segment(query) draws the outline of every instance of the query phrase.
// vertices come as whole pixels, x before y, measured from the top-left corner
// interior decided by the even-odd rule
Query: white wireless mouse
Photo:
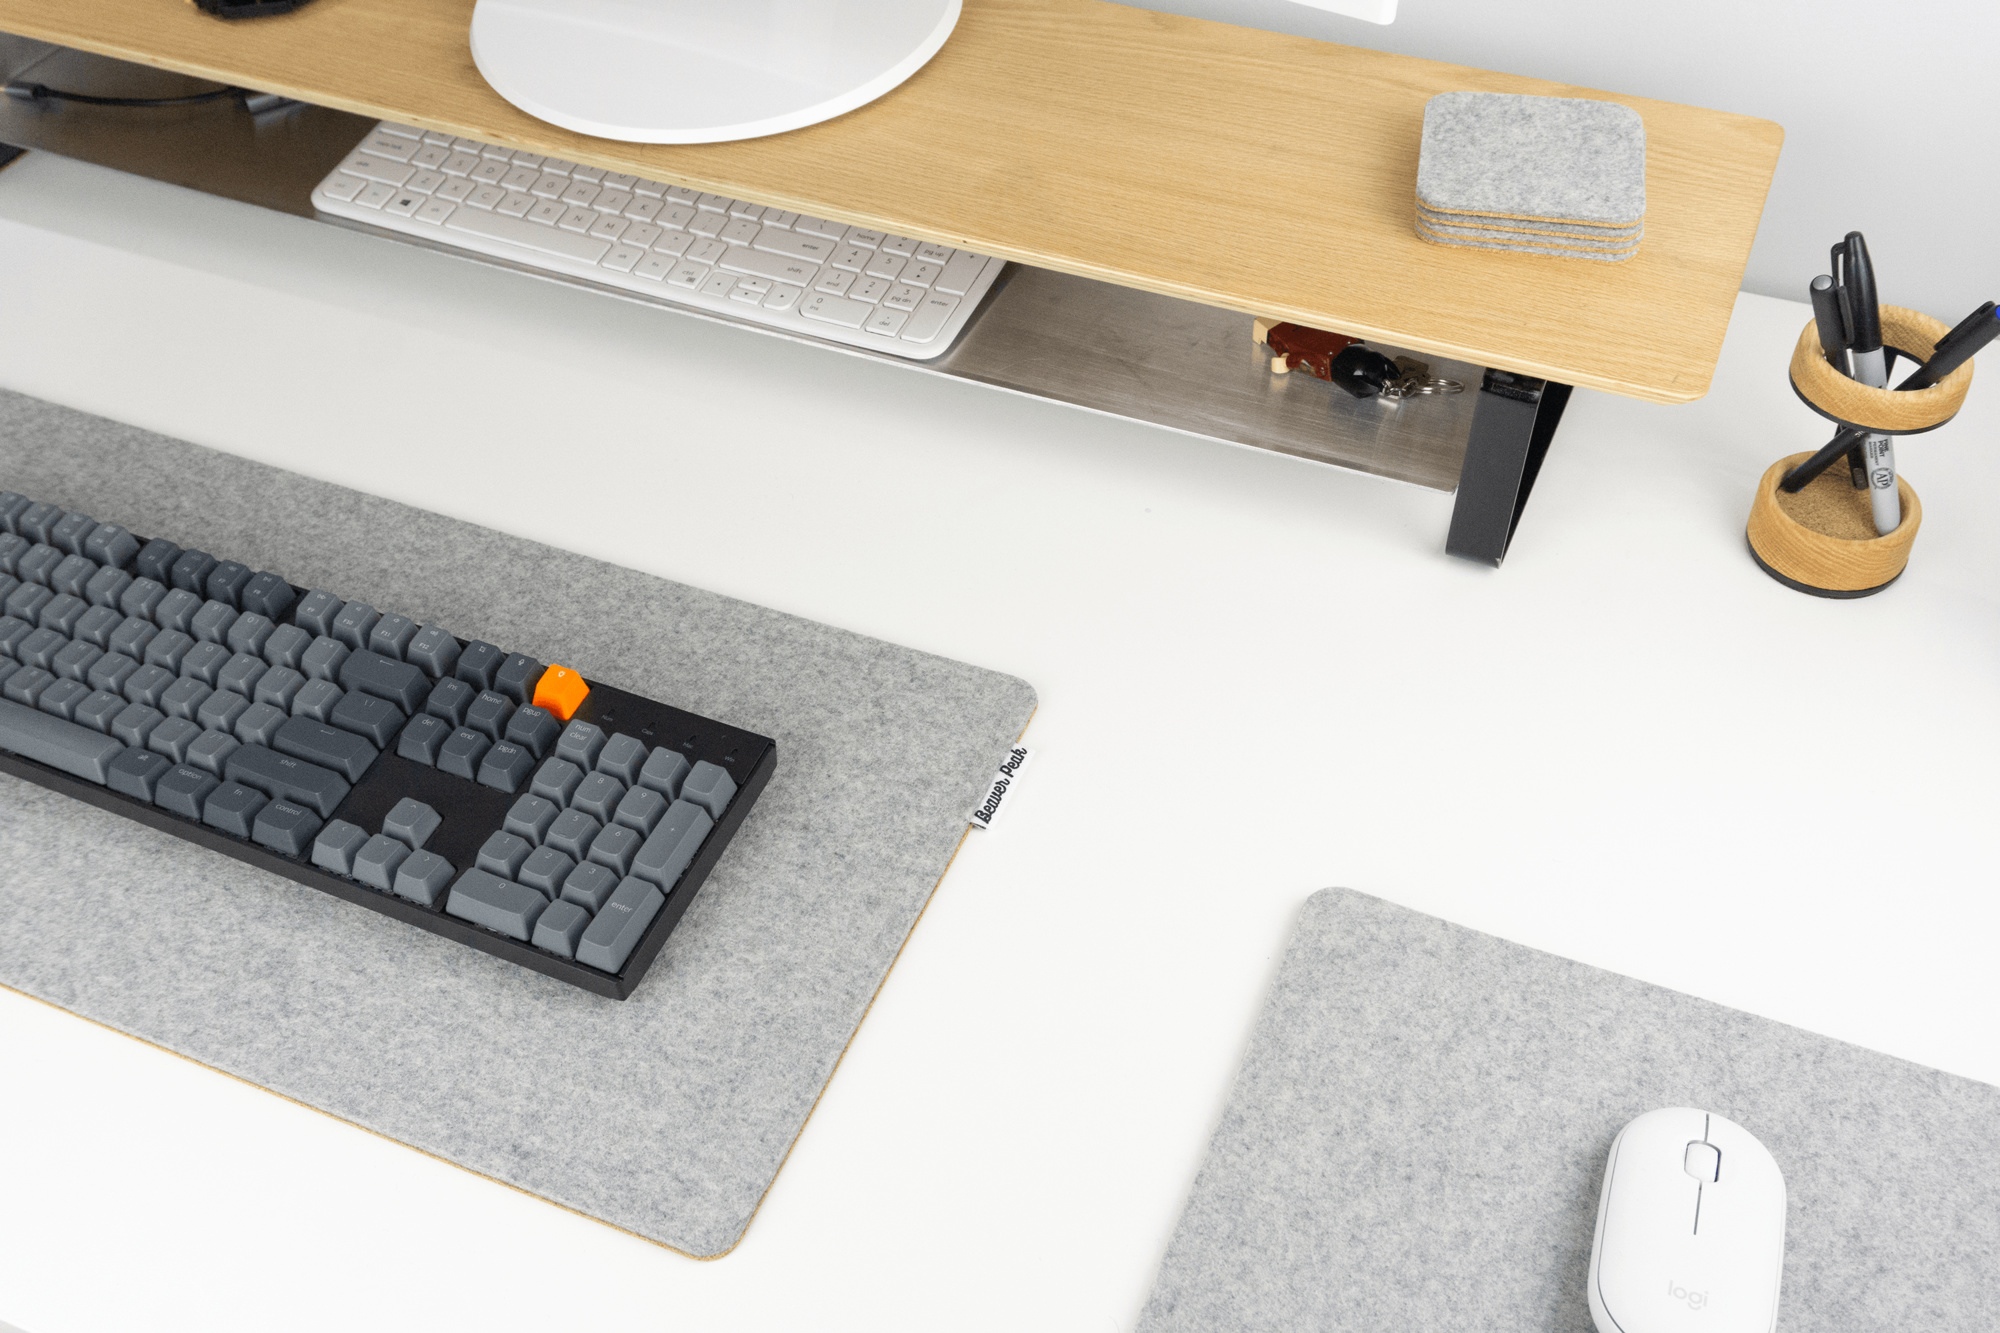
[[[1609,1152],[1588,1275],[1588,1303],[1598,1333],[1770,1333],[1775,1328],[1783,1256],[1786,1197],[1782,1173],[1768,1150],[1744,1128],[1721,1116],[1691,1108],[1666,1108],[1641,1115],[1620,1131]]]

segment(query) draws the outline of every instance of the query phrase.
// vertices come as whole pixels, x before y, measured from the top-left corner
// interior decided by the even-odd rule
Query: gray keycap
[[[536,889],[552,899],[558,896],[564,881],[573,870],[576,863],[568,856],[552,847],[539,847],[529,854],[516,877],[520,883]]]
[[[240,562],[229,560],[222,560],[210,571],[204,583],[204,592],[209,599],[221,602],[234,611],[241,611],[240,600],[241,592],[252,576],[252,571]]]
[[[143,578],[152,580],[166,587],[172,587],[172,569],[182,553],[182,548],[168,540],[156,538],[147,542],[134,558],[135,572]]]
[[[139,669],[138,663],[119,653],[107,653],[100,657],[90,669],[85,681],[94,689],[103,689],[122,696],[126,684]]]
[[[50,574],[49,586],[58,593],[75,597],[88,603],[86,592],[89,582],[99,571],[99,565],[82,556],[72,554],[64,557]]]
[[[154,621],[164,630],[173,630],[188,634],[192,639],[191,628],[194,617],[203,607],[202,599],[184,589],[176,587],[166,593],[154,609]]]
[[[583,777],[583,772],[575,765],[561,759],[551,758],[543,763],[536,772],[531,784],[532,793],[554,803],[559,807],[566,807]]]
[[[344,688],[394,703],[406,716],[418,711],[433,686],[420,668],[371,651],[352,652],[341,665],[339,679]]]
[[[55,548],[44,543],[37,543],[18,557],[15,574],[25,584],[32,584],[48,588],[53,572],[63,559],[63,554]]]
[[[217,688],[238,694],[247,699],[254,698],[256,687],[261,679],[270,669],[261,657],[239,651],[230,657],[218,674]]]
[[[14,674],[25,669],[16,661],[10,658],[0,658],[0,686],[4,686],[5,682]]]
[[[410,618],[394,613],[386,613],[379,618],[369,633],[366,646],[373,652],[400,661],[404,661],[407,648],[416,635],[418,627]]]
[[[452,729],[442,718],[426,715],[421,715],[410,720],[399,735],[397,753],[404,758],[429,766],[435,766],[442,746]]]
[[[41,611],[55,596],[47,588],[31,583],[24,582],[7,594],[4,604],[4,609],[7,615],[32,624],[38,623]]]
[[[381,615],[372,606],[358,601],[346,604],[334,618],[330,632],[331,636],[352,650],[366,649],[368,636]]]
[[[122,743],[130,747],[141,748],[146,747],[152,733],[165,718],[159,711],[143,704],[127,703],[113,719],[111,734]]]
[[[50,529],[49,542],[67,553],[76,554],[81,552],[85,542],[98,525],[90,516],[79,513],[65,513]]]
[[[304,857],[309,853],[315,835],[321,827],[321,819],[310,810],[286,800],[272,799],[258,814],[252,830],[252,840],[290,857]]]
[[[12,576],[17,576],[18,560],[30,547],[31,543],[16,534],[10,533],[0,533],[0,572]]]
[[[626,962],[666,900],[652,884],[636,878],[627,878],[592,920],[576,948],[576,961],[606,972],[616,973]]]
[[[138,662],[144,660],[147,649],[160,632],[150,621],[134,616],[123,620],[113,632],[108,642],[109,650],[131,658]]]
[[[44,690],[36,705],[41,711],[59,716],[66,720],[74,720],[76,710],[91,693],[88,687],[81,682],[67,679],[57,679]]]
[[[129,704],[120,696],[105,690],[94,690],[78,706],[73,721],[107,735],[113,735],[113,721]]]
[[[507,723],[516,706],[504,696],[495,691],[486,691],[479,694],[468,707],[463,725],[486,735],[496,741],[504,738]]]
[[[544,665],[523,654],[515,653],[509,655],[494,673],[493,689],[524,705],[532,700],[534,689],[545,669]]]
[[[68,594],[58,594],[45,604],[36,620],[42,627],[53,629],[67,636],[73,635],[78,624],[90,607],[80,599]]]
[[[55,682],[53,674],[42,668],[22,664],[19,669],[12,673],[0,687],[0,696],[27,707],[38,707],[40,698],[47,688]]]
[[[233,733],[237,721],[250,706],[249,701],[239,694],[217,691],[212,693],[200,704],[194,719],[207,730],[226,733]]]
[[[190,747],[202,734],[201,728],[191,720],[178,717],[168,717],[154,728],[147,742],[148,748],[171,759],[177,764],[186,763]]]
[[[90,578],[82,595],[93,606],[119,612],[123,595],[133,581],[132,576],[122,570],[110,567],[102,567]]]
[[[331,637],[334,621],[343,606],[341,599],[325,591],[310,591],[300,600],[293,614],[294,622],[312,635]]]
[[[418,631],[403,654],[405,660],[419,666],[434,678],[442,680],[451,676],[457,661],[459,650],[456,640],[447,630],[427,625]]]
[[[111,789],[150,803],[154,800],[157,780],[173,767],[172,762],[163,756],[143,749],[128,747],[115,758],[109,768],[108,783]]]
[[[11,616],[0,617],[0,653],[12,657],[17,656],[18,646],[35,632],[34,627],[27,622]]]
[[[580,861],[587,857],[591,845],[602,827],[599,821],[579,809],[563,810],[550,825],[543,838],[545,844],[556,848],[572,858]]]
[[[53,657],[49,668],[59,677],[77,681],[87,681],[90,667],[103,656],[103,651],[94,645],[81,640],[74,640],[66,643]]]
[[[123,689],[124,696],[132,702],[145,704],[150,707],[159,708],[165,693],[175,682],[176,678],[172,672],[155,665],[143,665],[128,678]]]
[[[635,855],[642,843],[641,836],[635,831],[622,825],[613,824],[603,829],[592,842],[588,858],[615,870],[621,877],[630,873]]]
[[[217,561],[207,553],[197,550],[181,550],[174,560],[166,581],[173,587],[201,595],[204,591],[208,574],[215,568]]]
[[[476,692],[492,688],[494,674],[507,656],[492,644],[473,639],[462,649],[455,671],[456,677],[472,685]]]
[[[670,801],[679,797],[681,785],[691,766],[685,755],[662,747],[652,751],[640,773],[639,785],[658,792]]]
[[[504,738],[530,751],[538,759],[547,754],[563,726],[553,715],[541,708],[530,705],[518,709],[508,721]]]
[[[305,717],[295,716],[280,728],[271,746],[276,751],[335,771],[351,783],[359,781],[376,757],[378,750],[360,737]]]
[[[446,909],[450,914],[519,940],[529,940],[536,922],[549,905],[547,899],[537,891],[476,868],[465,873],[451,889]]]
[[[703,807],[713,818],[720,819],[724,811],[737,789],[737,784],[725,769],[706,760],[693,765],[683,785],[681,797]]]
[[[561,898],[574,902],[594,913],[607,901],[620,881],[619,875],[609,868],[594,862],[586,861],[576,867],[564,881]]]
[[[98,784],[107,784],[112,764],[125,747],[114,738],[10,700],[0,699],[0,748],[20,756]]]
[[[23,665],[37,667],[54,673],[57,655],[70,647],[70,640],[53,629],[36,628],[22,639],[17,648],[15,656]]]
[[[533,844],[541,844],[560,812],[559,808],[547,799],[533,795],[523,795],[509,809],[503,824],[504,831],[520,836]]]
[[[454,679],[439,680],[429,694],[424,711],[449,723],[452,728],[463,727],[467,710],[478,692],[466,682]]]
[[[276,799],[290,802],[313,811],[321,818],[329,818],[350,791],[349,783],[339,774],[321,766],[277,752],[262,745],[246,744],[231,752],[225,762],[224,775],[231,780],[257,788]]]
[[[270,745],[279,729],[289,717],[287,713],[273,705],[265,703],[252,703],[237,719],[233,729],[235,736],[245,744]]]
[[[299,668],[308,678],[335,682],[339,680],[340,671],[351,650],[344,644],[329,637],[322,636],[315,639],[302,653]]]
[[[250,839],[256,816],[268,803],[268,798],[261,793],[240,784],[225,782],[208,795],[204,803],[203,822],[239,838]]]
[[[398,896],[428,907],[439,906],[455,873],[453,867],[438,854],[427,851],[416,851],[405,860],[397,872],[392,891]]]
[[[0,492],[0,530],[10,534],[18,533],[17,522],[21,513],[30,507],[32,503],[27,497],[11,491]]]
[[[496,831],[487,838],[477,853],[476,863],[481,869],[512,880],[532,849],[526,840],[505,831]]]
[[[305,717],[324,723],[329,719],[334,708],[345,696],[345,692],[333,681],[316,679],[308,681],[300,687],[293,699],[291,710],[295,717]]]
[[[304,676],[292,667],[278,666],[267,670],[258,680],[253,693],[253,702],[270,704],[286,712],[291,712],[298,693],[307,684]]]
[[[633,863],[633,874],[654,884],[663,890],[671,890],[678,882],[713,827],[713,821],[707,810],[685,799],[672,803],[659,824],[645,841]]]
[[[221,730],[205,730],[189,745],[185,763],[203,769],[219,777],[224,776],[226,759],[242,745],[234,736]]]
[[[22,535],[27,536],[39,543],[48,543],[54,526],[64,515],[64,511],[58,506],[45,502],[32,502],[18,517],[16,530]]]
[[[563,730],[557,742],[555,756],[572,763],[585,773],[595,769],[598,756],[603,750],[607,737],[601,728],[579,719],[571,721]]]
[[[384,818],[383,833],[397,839],[413,850],[421,850],[442,823],[442,818],[434,808],[411,797],[403,797]]]
[[[239,615],[230,605],[210,598],[192,617],[189,631],[197,641],[223,645],[227,643],[228,634]]]
[[[591,773],[581,781],[571,799],[571,807],[582,810],[598,820],[602,825],[613,822],[618,803],[625,795],[625,787],[616,777],[605,773]]]
[[[192,820],[201,820],[206,796],[221,784],[216,777],[199,768],[184,764],[177,764],[159,778],[155,787],[154,803],[158,807]]]
[[[5,601],[10,596],[21,586],[19,580],[10,574],[0,573],[0,608],[4,608]]]
[[[477,780],[483,785],[510,793],[520,790],[534,769],[534,759],[531,753],[516,744],[502,741],[492,746],[481,761]]]
[[[260,614],[274,621],[279,620],[292,605],[294,595],[288,583],[282,577],[267,571],[260,571],[249,578],[238,597],[238,604],[243,611]]]
[[[259,613],[246,612],[237,616],[227,632],[225,643],[233,653],[251,655],[261,657],[269,640],[275,631],[275,626],[269,618]]]
[[[129,617],[134,617],[155,623],[155,611],[167,594],[167,588],[157,581],[143,577],[134,580],[121,595],[118,608]]]
[[[92,605],[77,622],[75,637],[102,649],[109,650],[111,636],[124,619],[114,608]]]
[[[312,854],[312,864],[344,876],[351,876],[355,856],[368,840],[369,836],[362,828],[343,820],[334,820],[325,825],[314,842]]]
[[[651,833],[660,821],[669,805],[668,799],[650,788],[634,786],[620,801],[614,816],[616,822],[634,830],[643,838]]]
[[[458,728],[447,737],[439,752],[437,766],[440,771],[470,780],[476,780],[479,767],[491,743],[484,735],[466,728]]]
[[[584,931],[590,923],[591,915],[574,902],[558,901],[544,911],[535,926],[532,941],[536,947],[564,958],[571,958]]]
[[[230,655],[226,647],[220,644],[211,642],[197,642],[182,659],[180,669],[181,676],[195,678],[212,687],[217,683],[222,668],[229,661]]]
[[[138,540],[123,526],[115,524],[104,524],[98,526],[84,543],[82,553],[100,564],[113,567],[123,566],[135,557],[140,548]]]
[[[401,729],[405,719],[403,713],[386,701],[350,690],[333,709],[327,719],[331,725],[365,738],[378,749],[387,747]]]
[[[397,870],[411,854],[411,849],[399,840],[386,834],[378,834],[369,838],[355,855],[352,877],[365,885],[385,892],[392,891]]]
[[[299,669],[305,652],[312,644],[313,638],[306,630],[296,625],[284,625],[275,628],[263,645],[262,654],[267,663],[274,667]]]
[[[148,645],[143,659],[146,664],[155,665],[177,675],[188,651],[195,647],[192,637],[181,631],[169,629],[162,632],[152,638]]]

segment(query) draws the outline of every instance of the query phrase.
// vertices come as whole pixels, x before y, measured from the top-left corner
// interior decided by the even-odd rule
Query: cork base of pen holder
[[[1893,533],[1877,535],[1873,522],[1870,492],[1853,488],[1844,462],[1829,468],[1795,495],[1777,489],[1786,473],[1811,455],[1801,452],[1776,461],[1762,476],[1751,510],[1746,533],[1752,555],[1767,575],[1796,590],[1828,598],[1859,598],[1881,591],[1903,573],[1922,517],[1921,502],[1905,478],[1897,478],[1903,519]]]

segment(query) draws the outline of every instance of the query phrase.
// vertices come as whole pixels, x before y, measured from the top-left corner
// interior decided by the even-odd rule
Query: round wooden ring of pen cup
[[[1902,520],[1892,533],[1876,534],[1868,491],[1853,489],[1845,467],[1838,462],[1794,495],[1779,490],[1779,481],[1811,454],[1796,454],[1774,463],[1759,481],[1746,532],[1752,556],[1767,574],[1795,590],[1832,598],[1858,598],[1883,590],[1903,572],[1922,519],[1922,506],[1913,488],[1899,475]],[[1808,320],[1791,360],[1791,381],[1796,392],[1813,410],[1841,425],[1892,435],[1922,433],[1945,423],[1960,409],[1971,381],[1970,361],[1930,388],[1905,392],[1863,386],[1834,368],[1824,357],[1814,323]],[[1920,312],[1885,305],[1880,308],[1884,344],[1920,363],[1929,359],[1948,326]]]

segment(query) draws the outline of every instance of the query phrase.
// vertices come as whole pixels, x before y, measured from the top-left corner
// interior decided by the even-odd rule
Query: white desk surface
[[[1792,397],[1783,370],[1807,307],[1745,295],[1710,397],[1673,408],[1578,392],[1502,571],[1444,558],[1449,496],[1159,431],[636,307],[37,155],[0,174],[0,385],[1025,678],[1041,691],[1034,766],[1002,828],[966,846],[737,1252],[712,1264],[687,1260],[8,992],[0,997],[0,1314],[29,1332],[298,1329],[1115,1330],[1132,1325],[1226,1092],[1280,943],[1307,893],[1340,883],[1529,944],[1995,1083],[2000,785],[2000,385],[1983,388],[1957,423],[1900,451],[1928,515],[1906,581],[1874,600],[1830,603],[1783,590],[1750,564],[1741,535],[1753,482],[1776,455],[1821,444],[1828,430]],[[765,519],[746,539],[732,525],[747,506]]]

